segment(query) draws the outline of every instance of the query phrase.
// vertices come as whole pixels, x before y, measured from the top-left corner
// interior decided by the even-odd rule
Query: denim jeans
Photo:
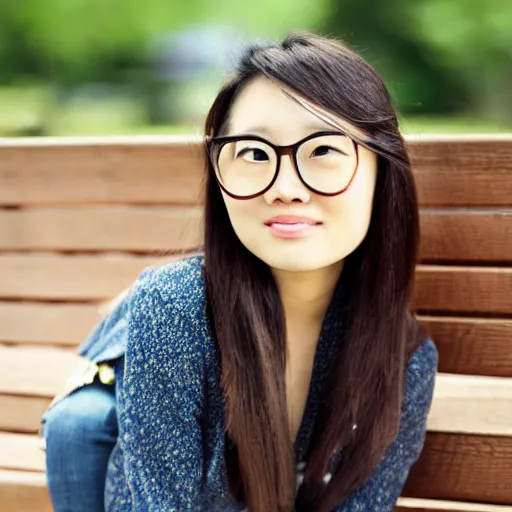
[[[55,512],[104,512],[105,481],[108,461],[117,439],[118,431],[114,385],[104,385],[97,380],[93,383],[75,391],[50,408],[43,417],[42,434],[46,441],[46,472],[49,491]]]

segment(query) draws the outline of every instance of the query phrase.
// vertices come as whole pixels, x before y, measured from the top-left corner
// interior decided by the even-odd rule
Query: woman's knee
[[[43,434],[46,440],[47,449],[51,449],[52,444],[71,443],[90,444],[101,442],[114,442],[117,435],[117,421],[115,397],[112,390],[103,385],[95,383],[79,389],[63,399],[46,412],[43,418]]]

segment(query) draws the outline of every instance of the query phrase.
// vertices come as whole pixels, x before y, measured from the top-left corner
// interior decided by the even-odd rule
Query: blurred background
[[[276,40],[291,30],[301,28],[339,37],[349,43],[381,73],[390,88],[401,116],[402,130],[407,133],[452,132],[512,132],[512,0],[261,0],[257,2],[196,0],[0,0],[0,136],[93,135],[200,132],[205,113],[221,82],[241,48],[250,40]]]

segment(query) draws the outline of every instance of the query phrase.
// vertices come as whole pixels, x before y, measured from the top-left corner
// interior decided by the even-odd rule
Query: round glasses
[[[294,163],[296,171],[302,183],[310,190],[321,195],[332,196],[340,194],[347,190],[355,175],[358,165],[358,152],[356,143],[342,132],[324,131],[314,133],[292,145],[278,147],[261,137],[252,135],[217,137],[208,138],[208,150],[218,183],[227,194],[238,199],[249,199],[262,194],[271,188],[278,176],[282,155],[289,155]]]

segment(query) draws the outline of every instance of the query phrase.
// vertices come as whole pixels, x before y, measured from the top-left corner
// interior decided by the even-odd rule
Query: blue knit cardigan
[[[109,463],[106,490],[106,508],[108,512],[185,512],[207,511],[232,512],[244,510],[244,504],[235,501],[229,492],[224,460],[225,429],[223,403],[220,388],[219,361],[205,313],[205,286],[203,278],[203,256],[196,256],[146,270],[134,284],[126,297],[96,328],[80,348],[80,353],[95,362],[122,358],[116,368],[116,390],[120,436]],[[399,433],[367,482],[335,508],[333,512],[392,512],[412,466],[418,458],[424,444],[427,418],[431,402],[438,359],[437,349],[431,339],[426,339],[408,361]],[[343,323],[339,308],[340,297],[335,295],[325,316],[314,360],[312,376],[304,414],[294,447],[297,467],[297,510],[307,510],[300,491],[302,469],[326,380],[328,364],[342,339]],[[334,454],[331,469],[335,467],[339,454]]]

